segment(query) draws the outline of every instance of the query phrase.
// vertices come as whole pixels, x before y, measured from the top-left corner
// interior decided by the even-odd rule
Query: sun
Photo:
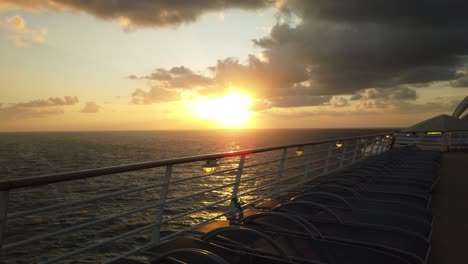
[[[194,115],[200,119],[213,121],[224,127],[235,128],[241,128],[246,125],[253,114],[249,109],[253,102],[253,99],[247,94],[240,92],[231,92],[221,97],[199,99],[194,102]]]

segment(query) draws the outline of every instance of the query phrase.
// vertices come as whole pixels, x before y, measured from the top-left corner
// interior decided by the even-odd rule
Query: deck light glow
[[[205,173],[210,173],[214,172],[217,168],[218,167],[217,160],[215,159],[213,160],[207,160],[205,164],[202,167],[202,168]]]
[[[427,135],[439,135],[443,134],[443,132],[437,131],[433,132],[426,132]]]
[[[302,156],[304,153],[304,151],[302,147],[301,146],[297,148],[295,152],[296,154],[296,156]]]
[[[343,144],[341,141],[337,141],[336,144],[336,148],[340,148],[344,145]]]

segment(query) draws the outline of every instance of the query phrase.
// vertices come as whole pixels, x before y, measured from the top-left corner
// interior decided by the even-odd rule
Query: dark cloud
[[[272,106],[284,108],[292,107],[313,106],[324,105],[324,104],[329,102],[332,97],[333,96],[288,96],[284,97],[280,97],[272,98],[270,101],[272,102]]]
[[[62,98],[58,97],[50,97],[46,99],[39,99],[26,102],[21,102],[13,104],[9,104],[5,106],[0,105],[0,117],[5,119],[22,118],[34,118],[55,115],[64,114],[64,106],[69,106],[77,104],[79,101],[76,96],[66,96]]]
[[[416,100],[417,96],[416,90],[405,87],[396,87],[398,88],[390,89],[370,89],[366,91],[365,99],[375,99],[396,100]]]
[[[0,0],[0,6],[16,8],[33,9],[58,10],[67,10],[86,13],[101,19],[112,19],[119,20],[122,25],[125,29],[129,29],[133,26],[146,27],[150,27],[173,26],[196,21],[202,15],[208,12],[222,11],[226,9],[236,8],[243,9],[256,9],[265,8],[271,6],[274,1],[266,0],[208,0],[186,1],[162,0],[140,0],[136,1],[120,0],[107,1],[97,0],[38,0],[34,1],[28,0]]]
[[[81,112],[86,113],[98,113],[100,109],[102,107],[95,102],[87,102],[81,111]]]
[[[278,57],[287,57],[291,61],[308,69],[308,79],[311,92],[317,94],[353,94],[357,91],[372,88],[398,87],[402,85],[419,84],[426,84],[437,81],[448,81],[457,78],[457,70],[464,65],[468,51],[468,18],[463,10],[468,10],[468,2],[456,1],[419,1],[353,0],[349,1],[329,0],[292,1],[285,5],[284,9],[301,18],[301,22],[296,25],[280,23],[274,26],[268,36],[254,41],[256,45],[264,49],[264,56],[273,64]]]
[[[457,77],[456,71],[463,63],[463,57],[457,54],[468,54],[468,35],[465,34],[468,28],[395,28],[373,24],[359,25],[344,25],[304,21],[304,23],[294,27],[282,24],[276,25],[272,30],[269,37],[254,42],[264,49],[264,55],[274,64],[277,57],[287,57],[292,61],[310,70],[307,78],[310,83],[310,88],[317,94],[352,94],[356,91],[369,88],[393,87],[403,85],[451,80]]]
[[[416,0],[412,1],[400,0],[386,1],[388,0],[349,0],[345,1],[335,0],[288,0],[289,5],[284,6],[284,10],[294,12],[307,19],[321,19],[340,22],[388,24],[405,26],[417,26],[421,27],[436,26],[442,26],[458,24],[466,25],[468,21],[466,17],[466,12],[468,5],[465,1],[451,0],[446,1],[428,0]]]

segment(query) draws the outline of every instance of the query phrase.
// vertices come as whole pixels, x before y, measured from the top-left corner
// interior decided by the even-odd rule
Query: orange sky
[[[358,19],[354,17],[355,6],[333,5],[331,1],[318,5],[318,1],[238,1],[207,1],[204,6],[190,2],[179,4],[150,0],[144,5],[115,5],[110,1],[100,5],[84,4],[79,1],[48,0],[30,1],[0,0],[0,126],[0,131],[142,130],[165,129],[379,127],[405,127],[435,115],[452,112],[458,102],[468,94],[468,38],[461,34],[468,23],[454,8],[441,5],[439,13],[429,7],[420,11],[415,8],[411,17],[425,21],[426,14],[434,14],[425,27],[397,16],[402,7],[392,3],[395,17],[372,11],[372,7],[361,8],[370,11]],[[447,45],[440,47],[440,36],[445,36]],[[454,22],[444,21],[453,17]]]

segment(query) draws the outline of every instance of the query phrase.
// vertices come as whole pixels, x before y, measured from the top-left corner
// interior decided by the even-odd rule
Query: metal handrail
[[[120,254],[122,257],[147,247],[149,244],[154,245],[166,240],[170,237],[186,232],[215,219],[235,214],[233,203],[238,197],[249,197],[243,207],[262,202],[299,187],[313,178],[337,171],[363,159],[368,155],[376,155],[388,150],[390,139],[381,136],[394,132],[388,132],[369,135],[262,148],[233,152],[229,152],[172,159],[80,171],[19,179],[14,179],[0,182],[0,245],[2,251],[11,250],[24,245],[86,229],[96,225],[156,209],[155,220],[133,230],[124,230],[114,236],[95,241],[90,245],[84,245],[80,248],[71,250],[58,256],[51,256],[45,263],[57,262],[71,257],[140,233],[152,230],[151,243]],[[9,194],[19,189],[34,187],[39,188],[43,185],[115,174],[163,167],[167,168],[163,176],[156,176],[157,182],[147,182],[143,185],[122,190],[110,190],[106,193],[99,193],[93,196],[35,208],[29,208],[13,212],[8,212]],[[96,218],[59,229],[31,235],[18,241],[5,241],[5,231],[9,220],[21,220],[25,217],[74,207],[129,194],[151,190],[159,192],[159,200],[152,200],[147,204]],[[240,159],[234,163],[224,164],[230,168],[220,166],[220,170],[211,173],[188,175],[181,178],[172,177],[174,165],[219,159],[237,157]],[[211,213],[209,218],[170,235],[161,237],[161,226],[185,217],[219,207],[214,217]],[[178,211],[171,215],[164,215],[165,206],[177,204],[208,194],[217,198],[183,211]],[[194,190],[168,197],[169,188],[173,186],[187,185],[191,182],[204,181],[206,180],[217,184],[204,185],[202,189]],[[302,147],[321,145],[325,147],[311,148],[303,156],[288,155],[288,149]],[[270,151],[276,155],[254,160],[254,162],[244,165],[246,156]],[[345,144],[340,148],[334,146],[337,141]],[[370,139],[363,143],[359,143],[362,138]],[[368,146],[372,146],[370,153],[366,153]],[[240,186],[248,188],[239,190]],[[259,182],[252,185],[252,181]],[[230,200],[230,205],[225,207]]]
[[[380,133],[356,137],[351,137],[327,140],[298,144],[294,144],[261,148],[234,152],[227,152],[179,158],[148,162],[125,165],[114,166],[96,169],[83,170],[75,172],[61,173],[49,175],[15,179],[0,181],[0,191],[3,191],[22,188],[37,186],[54,183],[90,178],[94,177],[121,173],[158,167],[209,160],[226,158],[272,151],[297,147],[302,147],[335,142],[338,140],[343,141],[359,138],[385,135],[395,133],[393,132],[389,132],[385,133]]]

